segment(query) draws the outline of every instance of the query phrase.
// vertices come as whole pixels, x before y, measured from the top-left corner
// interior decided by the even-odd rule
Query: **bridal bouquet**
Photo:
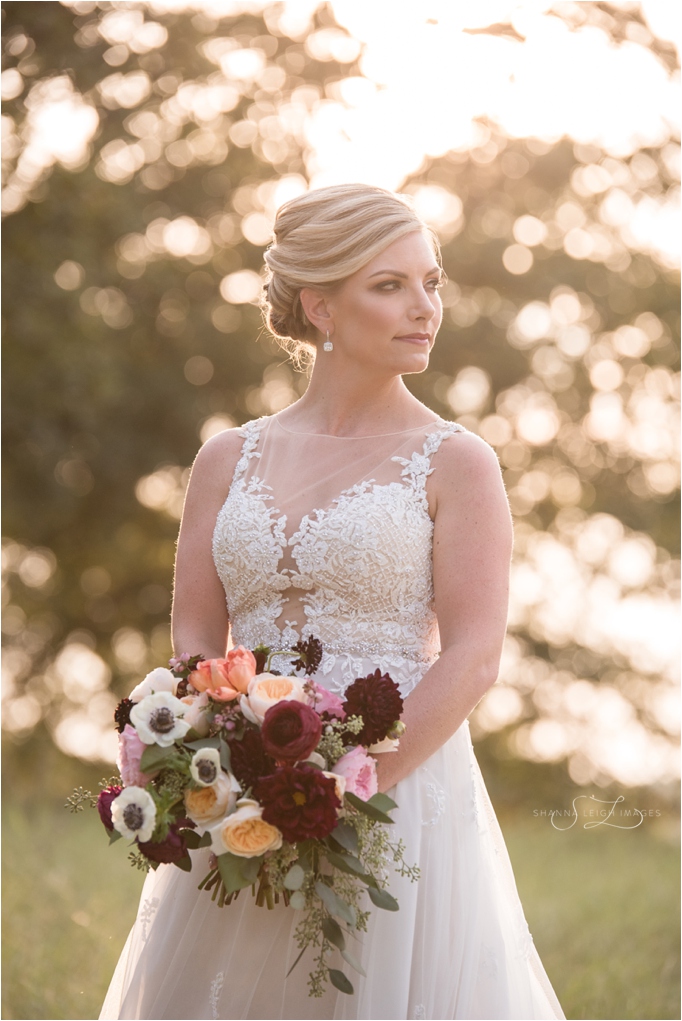
[[[250,651],[239,645],[220,660],[184,655],[153,671],[117,706],[120,781],[106,782],[97,797],[79,788],[67,802],[75,811],[87,800],[96,805],[112,842],[123,837],[134,842],[131,862],[145,869],[169,862],[189,872],[193,866],[188,850],[210,846],[209,872],[199,885],[222,908],[250,886],[257,905],[285,904],[305,913],[294,931],[300,957],[309,946],[316,949],[315,966],[309,977],[310,995],[321,997],[328,977],[337,989],[352,994],[353,986],[343,971],[327,965],[327,956],[335,946],[350,966],[365,974],[346,944],[346,937],[367,928],[364,891],[376,907],[396,911],[399,904],[385,888],[389,861],[398,873],[416,881],[419,869],[404,862],[402,841],[393,842],[386,827],[396,802],[378,791],[374,753],[395,750],[404,727],[399,719],[403,703],[396,683],[378,670],[351,683],[342,700],[311,679],[322,658],[322,645],[313,637],[285,651],[260,646]],[[286,654],[293,659],[288,677],[269,669],[272,658]]]

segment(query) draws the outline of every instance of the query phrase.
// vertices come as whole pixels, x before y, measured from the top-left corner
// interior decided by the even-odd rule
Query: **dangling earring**
[[[326,332],[326,339],[323,345],[323,350],[326,352],[331,352],[333,349],[333,344],[330,338],[330,333],[328,329]]]

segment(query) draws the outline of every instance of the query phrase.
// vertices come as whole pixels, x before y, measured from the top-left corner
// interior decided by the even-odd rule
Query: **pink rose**
[[[227,657],[200,661],[189,677],[190,684],[198,691],[202,692],[206,691],[211,698],[220,701],[231,701],[246,693],[249,683],[256,674],[256,660],[252,653],[241,645],[228,652]]]
[[[116,761],[124,786],[136,786],[144,788],[156,773],[150,775],[143,773],[140,769],[140,761],[143,753],[148,746],[141,741],[135,728],[127,723],[123,731],[119,736],[119,747]]]
[[[314,691],[314,696],[315,702],[314,707],[316,712],[321,715],[326,712],[328,716],[341,720],[345,719],[346,714],[343,708],[342,700],[336,695],[314,681],[311,681]]]
[[[336,762],[332,768],[333,773],[346,778],[346,791],[354,794],[364,801],[368,801],[378,790],[378,785],[375,760],[360,746],[356,746],[349,751]]]

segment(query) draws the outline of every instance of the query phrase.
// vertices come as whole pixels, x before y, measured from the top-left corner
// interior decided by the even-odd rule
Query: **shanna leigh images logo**
[[[533,809],[534,817],[549,817],[553,827],[558,830],[567,830],[573,828],[578,821],[582,821],[582,828],[587,830],[602,826],[621,829],[631,829],[639,827],[647,817],[657,817],[662,814],[659,808],[645,810],[624,807],[616,808],[626,799],[621,795],[613,801],[600,799],[593,795],[580,795],[573,798],[571,807],[563,809]]]

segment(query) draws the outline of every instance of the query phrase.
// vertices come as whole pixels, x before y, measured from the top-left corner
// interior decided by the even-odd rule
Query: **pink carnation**
[[[314,691],[315,702],[314,707],[316,712],[321,715],[326,712],[329,717],[334,717],[340,720],[344,719],[346,714],[343,708],[342,700],[336,695],[314,681],[311,681]]]
[[[119,736],[119,746],[117,758],[117,763],[124,786],[134,786],[145,787],[155,774],[147,775],[140,770],[140,761],[143,753],[148,746],[142,742],[133,726],[127,723],[123,731]]]
[[[333,773],[342,776],[346,779],[346,791],[353,794],[367,802],[378,790],[378,785],[375,760],[360,746],[356,746],[339,759],[332,768]]]

